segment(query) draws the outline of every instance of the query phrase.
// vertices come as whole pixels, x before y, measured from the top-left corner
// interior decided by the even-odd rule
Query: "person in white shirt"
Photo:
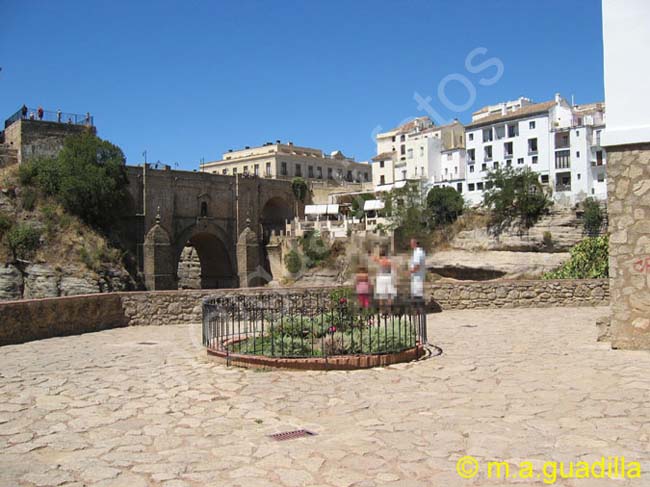
[[[411,285],[411,296],[415,302],[421,303],[424,298],[424,286],[426,271],[426,255],[424,251],[420,246],[419,241],[413,238],[410,242],[410,245],[413,251],[410,261]]]

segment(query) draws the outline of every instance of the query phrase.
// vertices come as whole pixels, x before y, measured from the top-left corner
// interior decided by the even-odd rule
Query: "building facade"
[[[446,126],[436,126],[429,117],[418,117],[392,130],[377,135],[377,155],[373,159],[373,183],[376,191],[388,190],[400,182],[410,180],[423,180],[431,183],[445,179],[461,179],[463,173],[462,160],[464,149],[464,126],[457,121]]]
[[[201,171],[225,175],[246,175],[277,179],[291,179],[295,177],[302,177],[307,180],[318,181],[361,183],[372,181],[372,165],[364,162],[357,162],[353,159],[345,156],[339,151],[335,151],[328,155],[321,150],[312,148],[296,146],[292,142],[284,143],[277,141],[274,143],[267,143],[259,147],[247,147],[243,149],[224,153],[221,160],[204,163],[200,167]]]
[[[472,122],[466,126],[466,174],[464,195],[470,204],[480,204],[488,184],[488,172],[501,168],[529,168],[538,174],[542,184],[548,185],[556,201],[569,205],[580,201],[589,196],[606,199],[605,153],[600,145],[600,134],[605,122],[605,109],[602,103],[577,106],[572,106],[557,93],[554,100],[534,104],[528,97],[483,108],[473,114]]]

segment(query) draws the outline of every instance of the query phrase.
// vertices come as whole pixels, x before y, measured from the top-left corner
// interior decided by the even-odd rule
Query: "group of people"
[[[23,119],[38,120],[43,120],[45,115],[44,109],[40,105],[35,112],[30,112],[27,106],[24,103],[21,109],[21,115]],[[85,125],[90,126],[92,125],[92,118],[89,112],[87,112],[84,121]],[[58,123],[62,123],[62,119],[63,113],[59,108],[56,113],[56,120]],[[72,124],[73,122],[72,117],[68,115],[67,123]]]
[[[371,283],[369,266],[360,266],[359,270],[356,275],[355,290],[360,308],[367,308],[371,307],[371,297],[374,297],[380,308],[385,307],[390,307],[397,295],[396,277],[398,270],[395,260],[391,257],[386,249],[382,247],[379,251],[379,255],[368,255],[368,264],[372,263],[376,264],[375,281],[374,287]],[[424,285],[426,273],[426,254],[417,239],[411,239],[410,244],[412,252],[408,265],[408,270],[410,278],[410,297],[413,304],[420,305],[424,303]]]

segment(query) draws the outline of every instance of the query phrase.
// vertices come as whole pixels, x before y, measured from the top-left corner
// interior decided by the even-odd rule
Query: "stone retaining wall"
[[[147,292],[113,293],[5,302],[0,302],[0,345],[18,343],[50,337],[84,333],[122,326],[152,326],[181,324],[201,321],[201,303],[203,297],[215,295],[256,294],[305,291],[305,288],[251,288],[253,289],[191,290]],[[479,308],[548,307],[605,305],[609,303],[608,280],[503,281],[487,282],[438,283],[427,285],[427,295],[438,302],[443,310]],[[335,287],[319,288],[320,292],[328,292]]]
[[[428,295],[434,299],[444,310],[482,308],[547,307],[609,305],[609,285],[607,279],[594,279],[592,280],[539,280],[476,282],[469,282],[436,284],[430,285]]]

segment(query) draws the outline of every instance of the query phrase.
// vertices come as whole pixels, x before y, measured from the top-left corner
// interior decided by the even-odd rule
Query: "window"
[[[603,164],[603,151],[601,150],[597,151],[596,150],[596,154],[597,164],[598,166],[602,166]]]
[[[322,167],[318,166],[317,169],[317,177],[318,179],[322,179],[323,178],[323,174]]]
[[[328,179],[333,179],[333,172],[332,168],[328,168],[327,171],[328,175]]]
[[[512,167],[512,159],[508,159],[507,161],[506,159],[506,166],[508,167]]]
[[[405,145],[401,145],[400,148],[400,155],[405,155],[406,151],[406,147]]]
[[[570,150],[563,150],[559,151],[556,151],[555,156],[555,169],[566,169],[570,167]]]
[[[343,176],[343,173],[341,168],[337,169],[336,178],[339,180],[341,180]]]
[[[468,162],[472,162],[471,163],[475,162],[475,149],[469,149],[467,152]]]
[[[447,159],[448,161],[452,159],[452,154],[450,153],[447,154]]]
[[[348,182],[352,182],[353,178],[353,175],[351,170],[347,171],[346,179]]]
[[[579,137],[580,133],[580,131],[578,130],[576,130],[576,137]]]
[[[420,146],[420,157],[424,157],[424,147],[422,146]]]
[[[402,180],[406,180],[406,175],[407,171],[406,170],[402,170]]]
[[[604,182],[605,180],[605,173],[603,172],[599,172],[597,176],[597,181],[600,182]]]
[[[408,150],[407,157],[408,159],[412,159],[413,157],[413,149],[411,148],[409,149]]]
[[[228,170],[227,168],[222,170],[222,174],[226,175],[227,173],[228,175]]]
[[[444,170],[446,176],[447,174],[448,176],[448,168],[445,168],[445,172]]]
[[[247,165],[243,167],[243,173],[246,175],[248,175],[248,167]]]
[[[458,193],[462,193],[462,183],[457,183],[456,188],[456,189]]]
[[[490,128],[486,129],[483,129],[483,142],[488,142],[493,140],[493,136],[492,129]]]
[[[308,176],[309,178],[313,178],[314,176],[313,166],[308,166]]]
[[[384,161],[380,161],[379,166],[380,164],[380,168],[384,168],[384,163],[385,165]]]
[[[473,183],[469,183],[468,186],[468,191],[474,191],[475,189],[475,184]]]
[[[509,157],[513,155],[513,143],[511,142],[508,142],[504,143],[504,153],[505,157]]]
[[[483,182],[478,182],[477,185],[477,190],[483,190]]]
[[[302,169],[300,164],[296,164],[295,167],[295,176],[299,176],[298,177],[302,176]]]
[[[509,138],[518,136],[518,124],[514,123],[516,124],[510,124],[507,126],[508,136]]]
[[[493,169],[495,169],[495,170],[499,168],[499,162],[497,161],[496,160],[493,164]]]
[[[384,185],[385,183],[385,177],[386,176],[382,175],[380,177],[380,185]]]
[[[523,165],[524,163],[524,158],[518,158],[517,160],[517,164],[519,165]]]
[[[207,206],[207,202],[203,201],[202,203],[201,201],[200,213],[201,217],[207,217],[207,210],[208,212]]]
[[[534,154],[538,152],[537,138],[530,138],[532,139],[528,139],[528,150],[529,154]]]
[[[549,181],[549,176],[547,175],[542,175],[541,178],[541,182],[545,184],[547,184]]]
[[[532,164],[537,164],[538,162],[538,156],[533,156],[532,159]]]
[[[281,162],[281,175],[285,176],[288,174],[287,167],[287,163],[285,162]]]
[[[265,166],[265,172],[266,176],[271,176],[271,163],[269,162],[267,162]]]
[[[364,179],[367,183],[369,180],[369,174],[366,172],[364,172]]]
[[[505,137],[505,126],[501,125],[502,126],[498,126],[495,128],[496,138],[497,140],[502,139]]]
[[[424,175],[424,168],[422,165],[420,169],[421,169],[421,175]]]
[[[403,133],[400,137],[400,142],[404,142],[405,140],[405,136]]]
[[[483,171],[486,171],[487,169],[487,164],[485,163],[483,163],[481,167],[482,172]]]
[[[535,121],[530,121],[529,124],[529,129],[535,129],[536,123],[535,125]]]
[[[492,147],[490,146],[485,146],[484,149],[484,159],[485,161],[489,161],[492,160]]]
[[[469,171],[470,173],[474,173],[474,169],[475,167],[474,165],[470,165],[469,167]]]
[[[577,175],[577,179],[580,180],[581,180],[581,175],[579,172]]]
[[[392,138],[392,142],[395,142],[396,141],[396,137],[394,135]]]
[[[474,134],[472,133],[471,132],[468,136],[468,140],[471,141],[475,140],[474,139]]]
[[[579,158],[580,156],[580,151],[576,151],[576,158]]]
[[[596,133],[596,145],[600,146],[601,132],[601,130],[597,130]]]

